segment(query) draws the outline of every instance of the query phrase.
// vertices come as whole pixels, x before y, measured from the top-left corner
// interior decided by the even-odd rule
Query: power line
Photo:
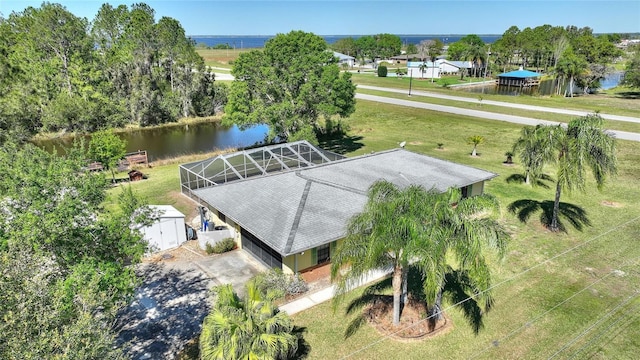
[[[603,321],[620,308],[636,298],[640,295],[636,290],[635,294],[630,296],[622,302],[617,305],[616,307],[605,314],[601,317],[594,323],[586,329],[580,334],[568,342],[547,359],[553,359],[559,354],[567,348],[572,345],[581,338],[585,335],[594,327]]]
[[[443,309],[441,312],[447,311],[470,300],[474,299],[483,294],[514,280],[527,273],[545,264],[591,243],[599,239],[608,234],[626,226],[640,219],[640,216],[637,217],[611,228],[606,231],[595,236],[591,239],[570,248],[558,254],[520,272],[511,277],[491,286],[485,290],[479,292]],[[387,334],[378,339],[367,344],[341,358],[342,359],[347,359],[358,353],[379,343],[390,337],[408,329],[410,329],[436,316],[438,314],[433,314],[415,323]]]
[[[584,350],[587,346],[591,345],[596,341],[600,339],[606,332],[622,320],[628,318],[623,315],[621,316],[615,321],[610,324],[598,334],[598,336],[589,341],[574,353],[574,354],[570,359],[574,358]],[[629,312],[633,313],[637,314],[637,310],[640,310],[640,304],[634,308]],[[633,322],[633,319],[630,321]]]
[[[575,297],[585,291],[589,289],[598,283],[606,279],[611,275],[616,274],[618,270],[612,270],[604,276],[589,284],[570,296],[561,301],[549,309],[530,320],[525,322],[520,326],[514,329],[508,334],[498,340],[493,340],[491,344],[479,352],[476,353],[469,358],[476,358],[490,349],[497,346],[506,340],[522,330],[531,326],[535,322],[539,320],[549,313]],[[621,264],[620,268],[624,268],[635,264],[630,264],[631,260],[627,260],[624,264]],[[640,257],[639,257],[632,260],[636,261],[640,260]]]

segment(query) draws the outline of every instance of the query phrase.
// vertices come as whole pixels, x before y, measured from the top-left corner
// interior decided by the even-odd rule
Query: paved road
[[[555,113],[577,116],[584,116],[590,113],[589,112],[565,109],[557,108],[553,108],[538,106],[512,103],[489,100],[483,100],[429,92],[412,90],[411,94],[417,96],[422,96],[457,101],[491,105],[535,111]],[[627,122],[640,123],[640,118],[600,113],[603,118],[609,120],[622,121]],[[358,85],[357,88],[396,93],[407,94],[407,90],[363,85]]]
[[[467,116],[508,122],[526,125],[535,125],[539,124],[556,125],[562,123],[524,117],[477,110],[460,108],[456,107],[425,103],[407,100],[357,93],[355,98],[359,99],[373,101],[390,104],[418,108]],[[640,142],[640,134],[615,130],[608,130],[612,133],[619,139],[635,141]],[[514,106],[519,104],[510,104]]]

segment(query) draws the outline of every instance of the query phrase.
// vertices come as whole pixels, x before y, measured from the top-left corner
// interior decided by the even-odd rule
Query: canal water
[[[521,89],[517,87],[498,86],[493,84],[484,86],[462,86],[454,88],[457,90],[481,94],[482,93],[489,94],[510,95],[515,96],[523,94],[526,95],[551,95],[555,93],[554,83],[554,79],[546,79],[541,81],[539,86],[530,88]],[[601,82],[601,87],[598,89],[607,90],[616,87],[621,82],[623,74],[622,72],[615,72],[607,75]],[[574,86],[574,92],[577,93],[581,92],[582,90]],[[561,93],[564,93],[564,86]],[[565,87],[569,86],[565,83]]]
[[[217,123],[199,123],[197,124],[169,126],[137,130],[117,134],[127,142],[127,152],[132,152],[140,150],[146,150],[150,161],[182,155],[208,152],[219,149],[232,148],[243,148],[263,144],[268,131],[267,125],[258,125],[242,131],[236,126],[224,127]],[[64,153],[65,149],[71,147],[74,140],[73,136],[49,140],[33,141],[34,144],[50,152]],[[86,136],[87,144],[90,136]]]

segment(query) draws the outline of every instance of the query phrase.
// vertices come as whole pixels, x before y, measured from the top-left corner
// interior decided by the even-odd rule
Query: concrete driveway
[[[265,269],[263,265],[257,262],[241,249],[224,254],[187,261],[165,261],[141,264],[136,270],[144,283],[137,289],[134,301],[119,314],[116,329],[118,333],[117,342],[132,359],[173,359],[188,341],[199,335],[203,319],[210,311],[209,289],[213,286],[223,284],[232,284],[237,293],[244,294],[244,283],[252,277]]]

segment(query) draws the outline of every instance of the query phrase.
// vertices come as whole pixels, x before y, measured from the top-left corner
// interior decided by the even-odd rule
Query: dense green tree
[[[631,59],[628,63],[624,75],[623,84],[635,88],[640,88],[640,51],[636,51]]]
[[[351,81],[351,74],[347,72],[341,74],[335,56],[328,50],[324,39],[316,35],[299,31],[293,31],[287,34],[280,34],[266,42],[264,50],[255,50],[241,54],[235,63],[232,72],[235,77],[228,94],[228,100],[223,121],[228,124],[236,124],[241,127],[246,127],[261,124],[269,124],[269,139],[291,140],[304,139],[315,141],[315,131],[319,129],[318,119],[322,116],[328,119],[336,114],[342,117],[349,116],[355,109],[355,86]]]
[[[130,122],[143,125],[176,120],[179,116],[201,115],[206,107],[195,108],[194,101],[202,103],[208,89],[203,60],[196,54],[193,43],[187,39],[180,24],[173,19],[163,18],[156,24],[154,11],[146,4],[133,4],[130,9],[123,5],[115,8],[105,3],[90,25],[86,19],[74,16],[61,5],[44,2],[39,8],[29,7],[0,20],[0,70],[2,90],[0,97],[0,139],[8,137],[22,139],[40,131],[69,131],[90,132],[106,127],[118,127]]]
[[[133,198],[131,193],[122,193],[123,204],[130,204],[114,212],[105,212],[101,204],[105,198],[107,182],[102,174],[86,173],[84,169],[86,155],[80,146],[74,147],[63,157],[50,154],[31,145],[17,145],[10,141],[0,149],[0,313],[3,319],[0,324],[0,358],[49,358],[72,359],[119,358],[123,355],[114,347],[112,326],[115,314],[129,299],[138,280],[129,264],[137,264],[147,247],[139,232],[132,230],[135,224],[147,222],[148,211],[140,211],[141,203]]]
[[[234,292],[231,285],[223,285],[215,288],[215,299],[211,313],[204,320],[199,342],[200,350],[200,358],[204,360],[265,359],[286,359],[293,358],[297,350],[299,337],[294,334],[293,322],[287,314],[279,311],[268,294],[262,293],[254,280],[246,284],[247,296],[241,300]]]
[[[386,59],[401,53],[402,41],[399,36],[391,34],[384,33],[374,36],[376,41],[375,52],[374,56]]]
[[[112,174],[112,179],[115,183],[115,170],[117,167],[118,163],[124,156],[126,152],[126,142],[119,137],[111,130],[102,130],[92,134],[89,146],[89,156],[93,160],[101,163],[106,170],[110,170]]]
[[[334,43],[330,45],[334,51],[351,56],[356,56],[358,52],[358,48],[356,40],[352,37],[347,37],[339,39]]]

